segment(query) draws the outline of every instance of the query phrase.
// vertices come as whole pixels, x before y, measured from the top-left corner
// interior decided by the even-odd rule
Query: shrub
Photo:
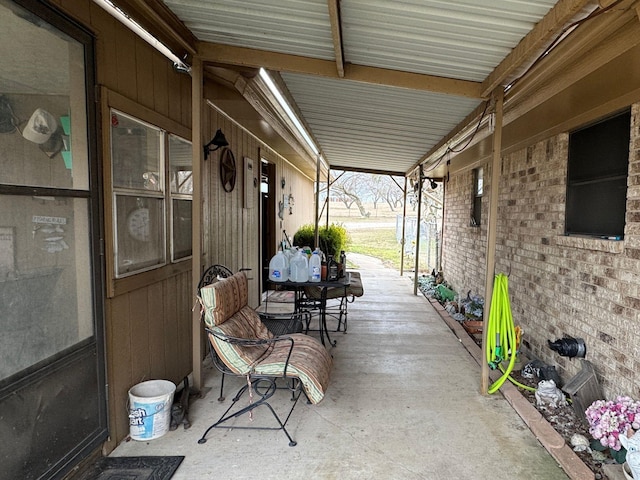
[[[338,259],[341,251],[346,249],[349,239],[347,229],[342,225],[332,224],[328,227],[319,227],[319,248],[327,255],[332,255]],[[308,246],[312,248],[316,247],[315,242],[315,226],[311,224],[307,224],[300,227],[293,237],[293,244],[299,247]]]

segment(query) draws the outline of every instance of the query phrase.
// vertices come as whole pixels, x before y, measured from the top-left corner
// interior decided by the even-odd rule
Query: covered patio
[[[204,369],[206,396],[193,402],[190,411],[191,429],[184,430],[181,426],[158,439],[144,442],[132,441],[120,443],[111,456],[184,455],[184,460],[172,479],[179,480],[202,478],[316,478],[493,479],[524,478],[549,480],[567,478],[562,468],[541,442],[557,456],[567,455],[568,446],[553,445],[553,437],[538,440],[502,394],[481,395],[478,380],[479,365],[465,348],[466,339],[459,340],[426,298],[413,295],[411,279],[383,266],[377,259],[353,254],[350,258],[361,272],[365,294],[349,306],[349,334],[336,334],[338,345],[331,350],[335,362],[326,398],[318,405],[298,404],[287,426],[298,445],[290,448],[284,433],[276,431],[213,429],[204,445],[197,442],[206,428],[222,414],[242,381],[233,377],[227,381],[225,402],[218,403],[219,373],[207,362]],[[590,471],[579,462],[565,465],[571,478],[588,478]],[[254,414],[256,424],[273,419],[267,410],[257,409]],[[286,392],[279,392],[281,402],[273,402],[274,408],[286,407],[288,400]],[[249,421],[246,415],[237,420],[240,426]]]

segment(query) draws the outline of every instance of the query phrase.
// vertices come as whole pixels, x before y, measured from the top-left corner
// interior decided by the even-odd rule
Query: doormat
[[[184,456],[143,456],[141,457],[104,457],[97,461],[81,478],[81,480],[169,480],[175,472],[184,458]]]

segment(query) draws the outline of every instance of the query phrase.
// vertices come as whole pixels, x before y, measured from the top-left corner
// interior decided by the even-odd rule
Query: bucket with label
[[[170,426],[173,398],[176,388],[175,384],[166,380],[149,380],[133,386],[129,391],[129,413],[130,437],[134,440],[144,441],[159,438],[167,432]]]

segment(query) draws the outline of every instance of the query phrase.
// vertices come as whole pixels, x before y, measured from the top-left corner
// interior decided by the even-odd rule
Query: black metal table
[[[331,339],[327,328],[326,321],[327,290],[330,288],[343,288],[346,296],[347,289],[350,285],[350,274],[346,271],[345,276],[335,281],[330,281],[324,280],[317,282],[305,281],[307,282],[297,282],[289,281],[279,282],[269,281],[274,285],[279,285],[284,288],[295,292],[295,298],[294,309],[296,313],[305,309],[301,300],[305,287],[318,287],[322,290],[319,302],[319,308],[320,312],[319,319],[319,333],[322,344],[325,345],[325,336],[330,346],[336,346],[337,342]]]

